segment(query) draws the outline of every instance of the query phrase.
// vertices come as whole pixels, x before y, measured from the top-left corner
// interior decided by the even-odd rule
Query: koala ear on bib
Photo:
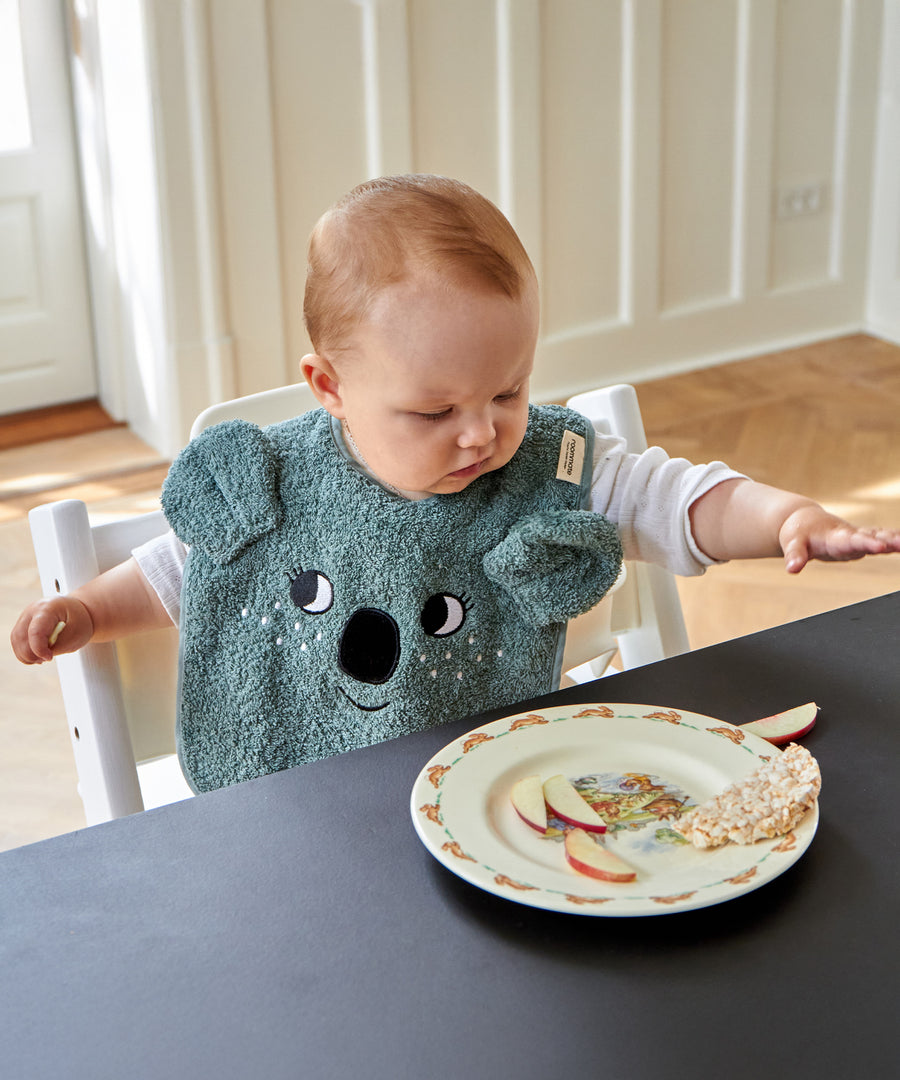
[[[602,515],[580,510],[552,510],[535,513],[514,523],[505,538],[483,557],[483,567],[488,577],[503,589],[514,602],[522,619],[536,627],[565,622],[595,606],[616,582],[622,565],[623,551],[615,526]]]
[[[249,545],[280,526],[281,508],[277,493],[277,458],[272,444],[259,427],[244,420],[229,420],[206,429],[184,448],[173,463],[162,489],[162,508],[177,536],[186,544],[201,550],[217,563],[224,564],[233,560]]]

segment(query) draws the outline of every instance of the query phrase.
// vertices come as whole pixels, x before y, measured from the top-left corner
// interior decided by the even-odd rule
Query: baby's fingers
[[[881,545],[879,549],[872,553],[883,553],[900,552],[900,530],[896,529],[888,529],[878,528],[870,531],[872,539],[877,543]]]
[[[52,659],[53,655],[49,642],[49,638],[59,620],[48,613],[28,609],[20,615],[11,632],[10,639],[16,657],[24,664],[37,664]]]
[[[28,645],[36,657],[38,662],[50,660],[59,652],[65,651],[60,647],[64,644],[60,640],[66,625],[65,619],[60,617],[59,613],[52,611],[46,611],[34,616],[28,629]]]
[[[799,573],[807,564],[811,556],[806,541],[800,537],[796,537],[785,544],[783,551],[785,569],[792,574]]]
[[[829,536],[826,553],[823,557],[837,560],[846,559],[856,559],[872,554],[882,554],[894,551],[900,551],[900,531],[875,528],[845,528],[837,530]]]

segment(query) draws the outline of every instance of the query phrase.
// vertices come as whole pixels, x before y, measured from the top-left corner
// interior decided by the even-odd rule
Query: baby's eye
[[[421,613],[420,620],[423,630],[431,636],[440,637],[448,636],[459,630],[470,607],[465,597],[458,597],[452,594],[433,594],[426,602]]]
[[[520,397],[521,391],[520,387],[514,390],[504,394],[498,395],[495,400],[502,403],[508,403],[516,400]]]
[[[452,409],[446,409],[439,412],[431,413],[414,413],[415,416],[427,422],[436,422],[450,415]]]
[[[290,598],[293,604],[308,613],[315,614],[323,613],[331,607],[333,602],[333,588],[329,579],[323,574],[314,570],[296,571],[291,575]]]

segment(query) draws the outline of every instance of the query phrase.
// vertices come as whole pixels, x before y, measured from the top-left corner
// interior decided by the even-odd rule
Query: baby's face
[[[385,288],[355,336],[350,354],[341,360],[336,376],[339,403],[328,408],[345,421],[368,467],[384,482],[402,490],[445,494],[461,491],[481,474],[501,468],[512,458],[523,439],[527,423],[528,388],[538,333],[537,299],[530,295],[518,301],[478,290],[407,282]]]

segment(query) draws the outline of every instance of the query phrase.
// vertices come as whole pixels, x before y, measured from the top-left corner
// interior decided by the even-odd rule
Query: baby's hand
[[[783,551],[786,571],[798,574],[811,559],[826,561],[843,561],[859,559],[867,555],[900,551],[900,530],[857,527],[815,505],[809,505],[793,511],[784,522],[779,533],[779,541]]]
[[[33,602],[26,607],[17,620],[9,638],[16,657],[25,664],[38,664],[53,659],[55,655],[76,651],[89,642],[93,633],[93,624],[88,610],[81,601],[67,596],[58,596]]]

